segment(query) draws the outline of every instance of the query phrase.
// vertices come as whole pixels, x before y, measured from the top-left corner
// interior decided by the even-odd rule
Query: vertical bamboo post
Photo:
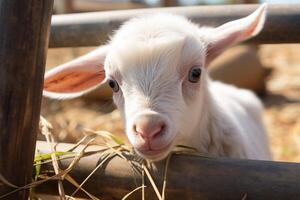
[[[38,126],[43,80],[46,52],[47,51],[53,0],[29,0],[25,1],[15,0],[1,0],[0,3],[0,172],[3,177],[11,183],[18,186],[22,186],[31,182],[32,173],[33,167],[32,167],[35,148],[36,137]],[[24,200],[28,198],[28,191],[20,191],[4,199],[19,200]],[[12,190],[13,189],[0,182],[0,196]]]

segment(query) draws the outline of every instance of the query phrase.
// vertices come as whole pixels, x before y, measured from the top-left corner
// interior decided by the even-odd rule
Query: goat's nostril
[[[161,125],[160,125],[156,131],[155,133],[154,131],[154,134],[152,136],[153,139],[159,136],[163,133],[165,125],[163,124]]]
[[[137,127],[135,123],[133,126],[133,131],[135,134],[139,134],[138,130],[137,132]]]
[[[165,123],[160,119],[162,118],[156,119],[150,118],[146,120],[141,116],[141,118],[136,120],[136,122],[133,126],[133,130],[135,134],[140,136],[141,137],[146,140],[151,140],[161,135],[165,129]]]
[[[157,139],[165,133],[166,127],[167,126],[166,121],[163,117],[163,116],[158,113],[152,112],[146,112],[138,115],[135,118],[132,125],[132,129],[133,133],[137,138],[141,139],[140,142],[152,142],[152,140]]]

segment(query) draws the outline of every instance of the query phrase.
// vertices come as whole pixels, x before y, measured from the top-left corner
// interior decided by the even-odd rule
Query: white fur
[[[119,83],[120,91],[114,94],[114,100],[121,112],[126,126],[126,132],[130,141],[137,149],[142,141],[133,131],[133,125],[137,117],[151,113],[155,113],[166,122],[167,128],[164,133],[152,144],[154,149],[171,145],[166,149],[152,156],[145,155],[138,151],[142,156],[152,160],[159,160],[165,157],[175,145],[185,145],[197,148],[201,152],[209,155],[239,158],[260,159],[271,159],[269,148],[261,117],[262,105],[256,96],[250,91],[241,89],[218,82],[212,81],[209,77],[206,67],[206,57],[209,52],[209,46],[212,41],[220,47],[226,48],[216,42],[224,39],[231,29],[242,33],[240,37],[226,43],[227,46],[248,38],[258,33],[262,27],[265,18],[264,13],[259,21],[257,28],[248,35],[243,34],[244,29],[261,15],[266,6],[262,6],[255,13],[236,23],[232,23],[226,26],[224,34],[214,33],[215,29],[208,27],[200,28],[183,17],[170,14],[162,14],[135,18],[125,23],[115,34],[108,45],[104,66],[107,79],[113,78]],[[189,69],[194,66],[199,66],[202,70],[201,80],[197,83],[190,83],[187,79]],[[242,24],[240,30],[238,23]]]

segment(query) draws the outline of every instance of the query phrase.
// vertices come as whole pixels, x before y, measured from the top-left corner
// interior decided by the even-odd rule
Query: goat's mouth
[[[154,161],[158,161],[163,159],[167,157],[168,153],[169,154],[172,147],[172,142],[166,145],[161,148],[157,149],[147,149],[149,150],[141,149],[136,149],[136,152],[142,157],[148,160]]]

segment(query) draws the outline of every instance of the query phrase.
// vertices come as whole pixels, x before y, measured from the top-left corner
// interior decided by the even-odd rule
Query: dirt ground
[[[270,140],[274,160],[300,162],[300,56],[300,45],[265,45],[260,47],[258,53],[264,66],[272,70],[266,81],[266,86],[267,90],[265,95],[261,97],[265,105],[264,118]],[[83,136],[84,127],[96,130],[107,130],[111,132],[122,136],[126,138],[123,132],[123,128],[119,113],[114,106],[111,99],[101,100],[89,97],[74,100],[62,101],[43,99],[42,111],[42,115],[52,123],[57,141],[74,142]],[[50,67],[60,64],[80,55],[85,52],[93,48],[80,48],[78,49],[50,49],[48,53],[47,66]]]
[[[300,45],[267,45],[261,47],[259,54],[264,65],[272,69],[272,72],[267,80],[267,96],[263,99],[265,106],[264,118],[271,143],[272,152],[275,160],[300,162],[300,56]]]

